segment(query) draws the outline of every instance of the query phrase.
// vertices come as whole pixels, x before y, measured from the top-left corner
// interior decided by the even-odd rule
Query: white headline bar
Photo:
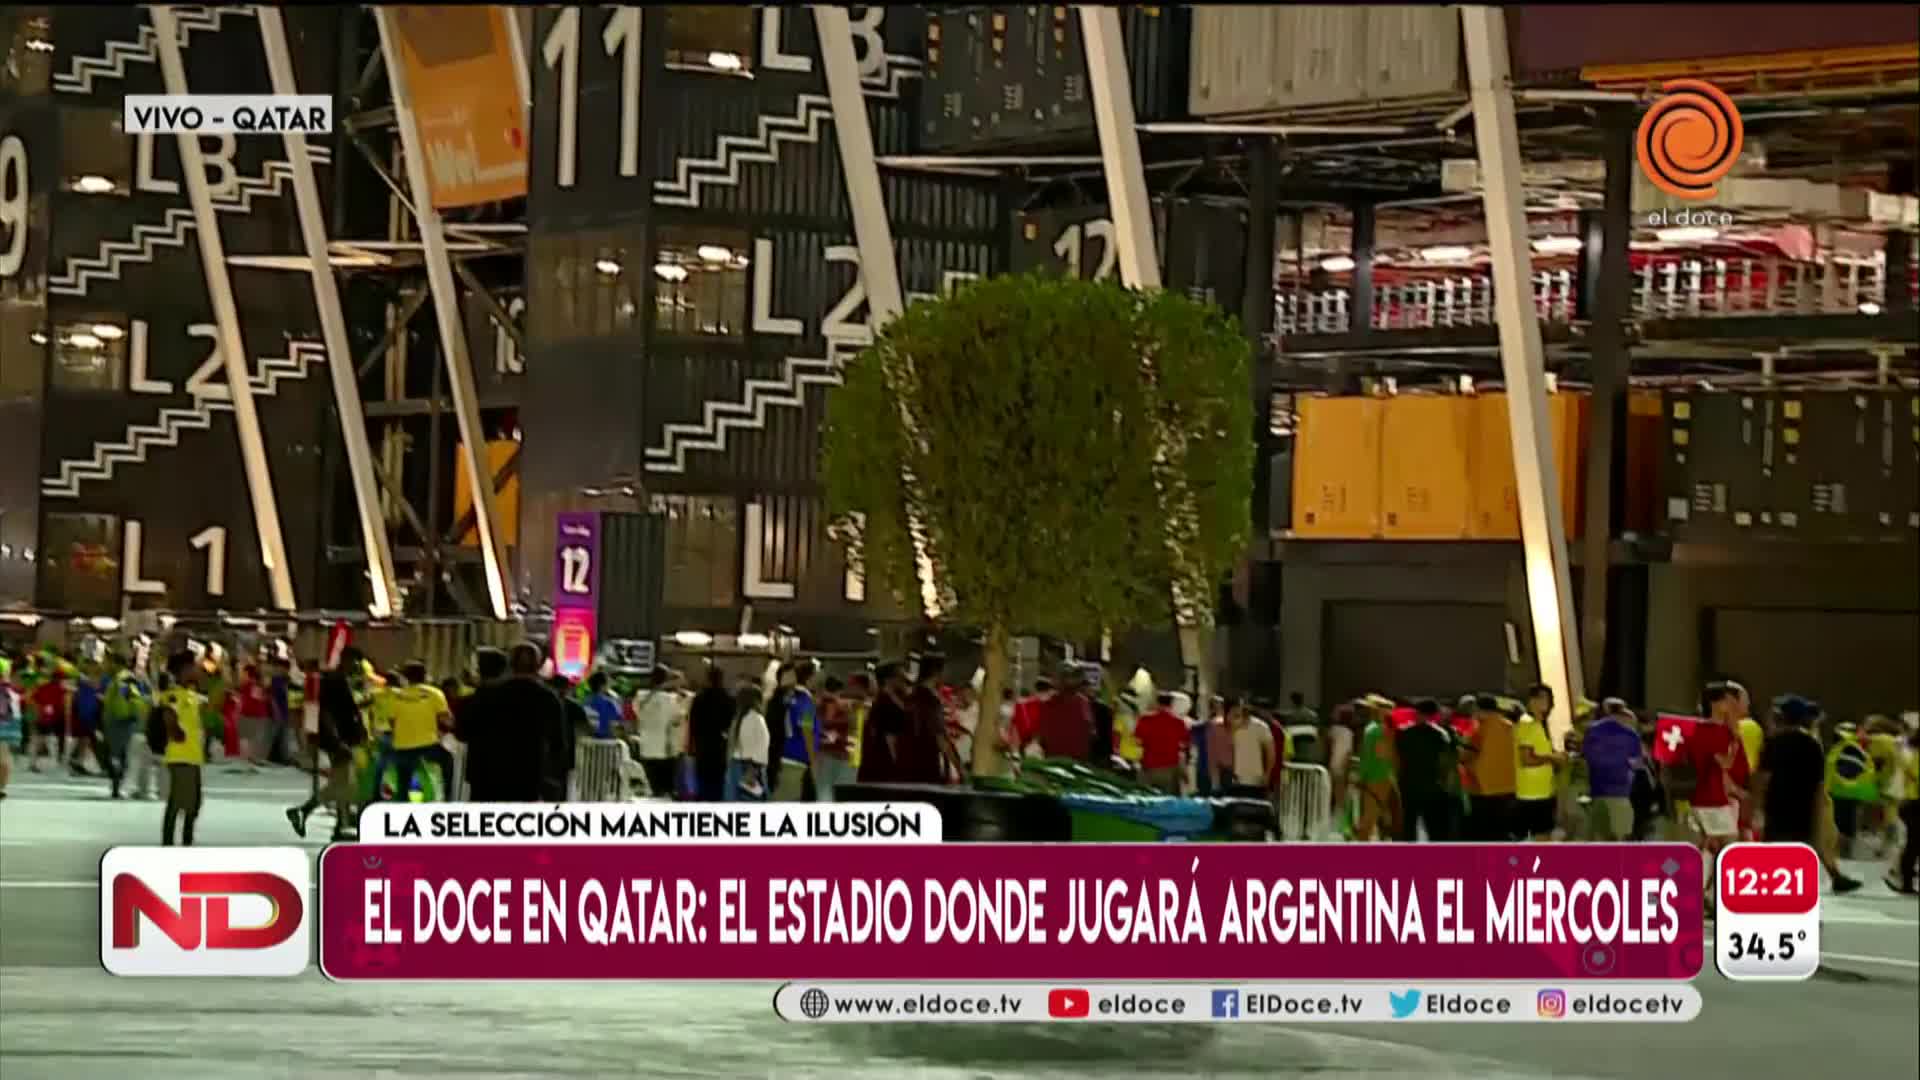
[[[123,130],[129,134],[276,134],[287,131],[324,134],[333,129],[333,99],[326,95],[247,95],[161,94],[157,95],[126,95],[123,104]]]
[[[1503,1023],[1686,1022],[1698,1017],[1702,1001],[1696,988],[1684,983],[1437,983],[1424,985],[1373,983],[1182,985],[1142,983],[1087,983],[1052,986],[1029,983],[984,984],[818,983],[795,982],[784,985],[775,993],[774,1011],[785,1020],[804,1023],[967,1023],[1081,1022],[1098,1023]]]
[[[361,813],[358,836],[363,843],[475,844],[522,843],[551,844],[930,844],[943,840],[941,820],[933,806],[919,803],[681,804],[662,802],[543,804],[501,803],[368,804]]]

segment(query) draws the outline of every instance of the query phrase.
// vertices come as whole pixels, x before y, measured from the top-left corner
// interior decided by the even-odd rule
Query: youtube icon
[[[1049,992],[1048,1002],[1049,1017],[1071,1019],[1088,1017],[1091,1011],[1090,992],[1085,989],[1054,989]]]

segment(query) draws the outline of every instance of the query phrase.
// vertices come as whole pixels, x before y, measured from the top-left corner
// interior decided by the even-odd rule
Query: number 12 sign
[[[592,512],[567,512],[557,516],[553,602],[554,618],[551,648],[556,669],[568,678],[577,680],[585,676],[592,662],[597,619],[597,589],[600,575],[599,514]]]
[[[1806,845],[1739,843],[1726,847],[1719,855],[1717,867],[1716,963],[1723,976],[1733,980],[1805,980],[1819,968],[1820,936],[1819,898],[1821,865],[1815,851]]]

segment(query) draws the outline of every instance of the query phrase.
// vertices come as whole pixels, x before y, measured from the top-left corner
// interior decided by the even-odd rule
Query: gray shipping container
[[[1190,74],[1190,109],[1197,118],[1248,115],[1311,107],[1408,99],[1452,93],[1462,86],[1461,35],[1458,16],[1451,7],[1294,5],[1290,6],[1199,6],[1194,9]]]

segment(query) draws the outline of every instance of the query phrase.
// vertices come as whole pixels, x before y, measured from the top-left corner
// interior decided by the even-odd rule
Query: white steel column
[[[854,47],[848,9],[830,5],[813,5],[816,28],[845,183],[848,191],[862,280],[868,300],[870,325],[876,334],[903,310],[904,301]],[[923,528],[910,518],[908,524],[915,543],[923,613],[934,618],[941,613],[942,603],[931,560],[926,554]],[[909,433],[916,428],[904,398],[899,403]]]
[[[494,480],[488,465],[476,385],[458,311],[457,295],[441,217],[432,204],[426,153],[420,136],[401,54],[401,44],[390,7],[374,7],[402,145],[415,216],[419,229],[442,352],[446,362],[461,443],[461,462],[473,493],[477,532],[485,569],[490,611],[496,620],[508,618],[508,568],[495,505]]]
[[[330,264],[328,242],[312,160],[304,134],[288,131],[285,136],[304,244],[310,258],[314,297],[328,355],[329,369],[358,510],[372,598],[370,613],[378,619],[393,615],[397,589],[392,554],[379,503],[379,495],[358,385],[354,360],[337,287]],[[281,14],[274,5],[255,6],[274,94],[291,95],[299,93]]]
[[[229,387],[262,561],[268,575],[272,602],[278,610],[295,611],[296,603],[271,475],[248,372],[249,365],[214,206],[206,176],[204,156],[197,136],[183,131],[176,136],[183,174],[196,225],[196,241],[219,334],[219,343]],[[178,95],[189,93],[177,22],[170,7],[156,6],[149,9],[157,44],[157,55],[167,93]]]
[[[1550,724],[1558,742],[1569,731],[1573,706],[1585,692],[1574,619],[1568,555],[1548,417],[1544,350],[1533,296],[1529,241],[1521,176],[1522,164],[1512,86],[1504,10],[1490,5],[1461,7],[1485,214],[1494,278],[1494,302],[1506,389],[1533,636],[1542,682],[1553,688],[1556,700]]]
[[[1121,280],[1131,289],[1156,290],[1162,287],[1151,204],[1145,179],[1119,13],[1116,7],[1084,4],[1078,7],[1089,74],[1089,86],[1111,209]],[[1183,664],[1197,677],[1196,713],[1205,718],[1212,694],[1211,648],[1212,596],[1186,597],[1177,582],[1172,597]],[[1166,514],[1191,518],[1189,507],[1167,504],[1163,494]],[[1178,541],[1168,536],[1179,563]]]

